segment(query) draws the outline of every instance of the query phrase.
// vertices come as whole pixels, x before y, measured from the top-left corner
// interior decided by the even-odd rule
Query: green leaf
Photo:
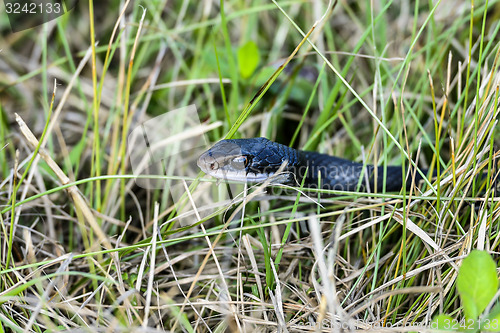
[[[256,44],[252,41],[249,41],[238,49],[238,58],[239,72],[243,78],[248,78],[253,74],[257,67],[260,61],[260,54]]]
[[[457,288],[461,298],[464,309],[465,317],[472,319],[476,319],[484,310],[495,294],[498,288],[498,281],[495,263],[488,253],[484,251],[474,250],[464,259],[459,271],[457,279]]]

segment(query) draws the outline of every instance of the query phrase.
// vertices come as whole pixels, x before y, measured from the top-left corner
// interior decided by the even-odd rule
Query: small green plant
[[[435,317],[432,323],[432,328],[439,330],[461,332],[465,331],[470,332],[500,332],[500,304],[497,303],[492,309],[488,309],[488,305],[492,302],[497,292],[499,283],[495,263],[489,254],[485,251],[473,250],[463,261],[458,274],[457,281],[457,289],[459,293],[463,308],[465,319],[461,320],[454,319],[450,316],[446,314],[441,314]]]
[[[239,71],[240,75],[245,79],[250,77],[255,71],[260,61],[260,55],[259,50],[256,44],[252,41],[248,41],[238,49],[238,55],[237,53]]]

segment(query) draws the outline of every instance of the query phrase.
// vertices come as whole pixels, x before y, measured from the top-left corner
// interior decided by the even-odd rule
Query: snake
[[[382,192],[385,184],[385,191],[392,192],[400,191],[406,182],[406,188],[409,189],[411,185],[411,178],[404,182],[405,175],[402,166],[387,166],[385,181],[384,177],[384,167],[369,165],[317,152],[298,150],[262,137],[257,138],[235,139],[226,139],[218,142],[200,156],[197,162],[200,169],[206,174],[222,180],[251,183],[260,183],[270,179],[272,183],[323,189],[339,191],[349,191]],[[415,174],[415,184],[423,178],[419,174]]]

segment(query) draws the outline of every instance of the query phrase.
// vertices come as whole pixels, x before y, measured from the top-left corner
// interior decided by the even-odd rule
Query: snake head
[[[201,170],[207,174],[217,178],[231,181],[246,182],[262,182],[266,180],[277,172],[281,165],[289,163],[290,159],[296,159],[296,156],[289,156],[295,151],[286,146],[271,141],[265,138],[253,138],[251,139],[239,139],[221,140],[200,156],[197,163]],[[288,177],[280,177],[279,182],[284,182],[288,180]]]

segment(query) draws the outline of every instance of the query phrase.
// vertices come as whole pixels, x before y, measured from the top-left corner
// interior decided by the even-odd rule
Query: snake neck
[[[294,168],[293,172],[296,176],[300,185],[303,181],[305,187],[314,188],[343,191],[359,191],[376,192],[383,192],[385,183],[385,191],[398,191],[402,190],[404,177],[402,167],[398,166],[388,166],[384,177],[384,166],[376,167],[372,165],[365,165],[348,160],[320,153],[304,151],[298,151],[299,163]],[[415,180],[419,181],[422,178],[418,174]],[[406,187],[408,190],[411,184],[407,181]]]

